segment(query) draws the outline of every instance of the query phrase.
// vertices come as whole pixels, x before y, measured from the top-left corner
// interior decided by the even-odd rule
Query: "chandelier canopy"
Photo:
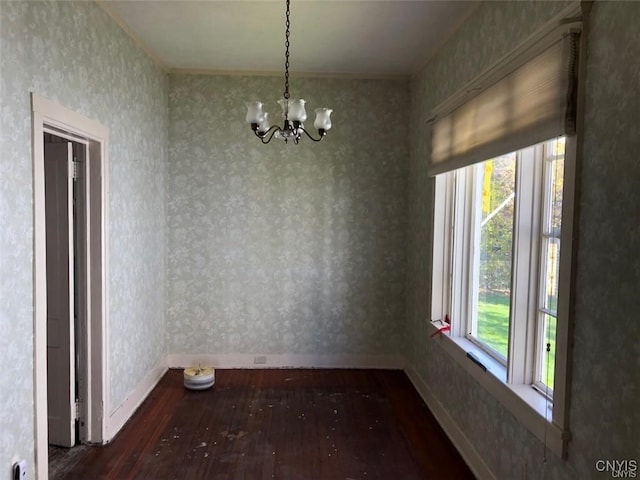
[[[307,118],[305,107],[306,101],[302,99],[290,99],[289,84],[290,8],[290,0],[286,0],[285,45],[285,55],[284,94],[282,99],[278,101],[282,108],[284,119],[283,128],[277,125],[271,126],[269,122],[269,114],[263,110],[263,103],[259,101],[246,102],[247,112],[246,119],[255,135],[265,144],[269,143],[274,137],[281,139],[287,142],[291,139],[296,145],[304,135],[318,143],[332,126],[330,117],[332,110],[328,108],[315,108],[314,128],[318,130],[318,138],[314,138],[305,128],[303,123]]]

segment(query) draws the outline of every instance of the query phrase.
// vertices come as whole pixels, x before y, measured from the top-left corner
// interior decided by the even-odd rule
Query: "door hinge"
[[[75,160],[73,161],[72,162],[72,171],[70,172],[72,180],[73,179],[78,179],[80,176],[80,162],[79,162]]]
[[[74,416],[75,420],[78,420],[80,417],[80,401],[76,399],[75,404],[75,411]]]

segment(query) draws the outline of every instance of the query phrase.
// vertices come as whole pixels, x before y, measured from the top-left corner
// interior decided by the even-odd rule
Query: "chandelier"
[[[321,141],[331,127],[331,121],[330,116],[333,110],[326,108],[316,108],[314,126],[318,133],[318,138],[314,138],[305,128],[303,123],[307,118],[304,99],[291,99],[289,91],[289,74],[290,0],[286,0],[285,64],[284,98],[278,101],[282,108],[284,119],[283,128],[277,125],[271,126],[269,122],[268,113],[263,111],[263,103],[256,101],[246,103],[247,109],[246,119],[255,135],[265,144],[269,143],[274,137],[287,141],[291,140],[297,145],[303,134],[315,142]]]

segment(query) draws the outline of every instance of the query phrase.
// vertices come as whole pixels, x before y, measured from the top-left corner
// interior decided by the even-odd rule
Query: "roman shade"
[[[557,136],[574,134],[576,126],[576,109],[578,66],[578,54],[580,30],[572,27],[555,32],[533,45],[526,46],[467,86],[458,94],[435,109],[432,127],[432,146],[428,169],[431,176],[463,167],[523,148]]]

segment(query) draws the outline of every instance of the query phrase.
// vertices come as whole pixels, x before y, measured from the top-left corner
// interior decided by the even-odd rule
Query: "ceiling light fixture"
[[[284,98],[278,101],[282,108],[284,117],[284,127],[270,125],[267,112],[263,112],[263,103],[256,101],[246,103],[247,109],[246,121],[250,124],[255,135],[265,144],[269,143],[274,137],[287,141],[292,140],[296,145],[304,134],[313,141],[320,142],[332,125],[330,117],[332,110],[327,108],[315,108],[316,117],[313,125],[318,131],[319,138],[314,138],[304,127],[303,123],[307,118],[304,99],[290,99],[289,86],[290,7],[290,0],[286,0],[285,67]]]

